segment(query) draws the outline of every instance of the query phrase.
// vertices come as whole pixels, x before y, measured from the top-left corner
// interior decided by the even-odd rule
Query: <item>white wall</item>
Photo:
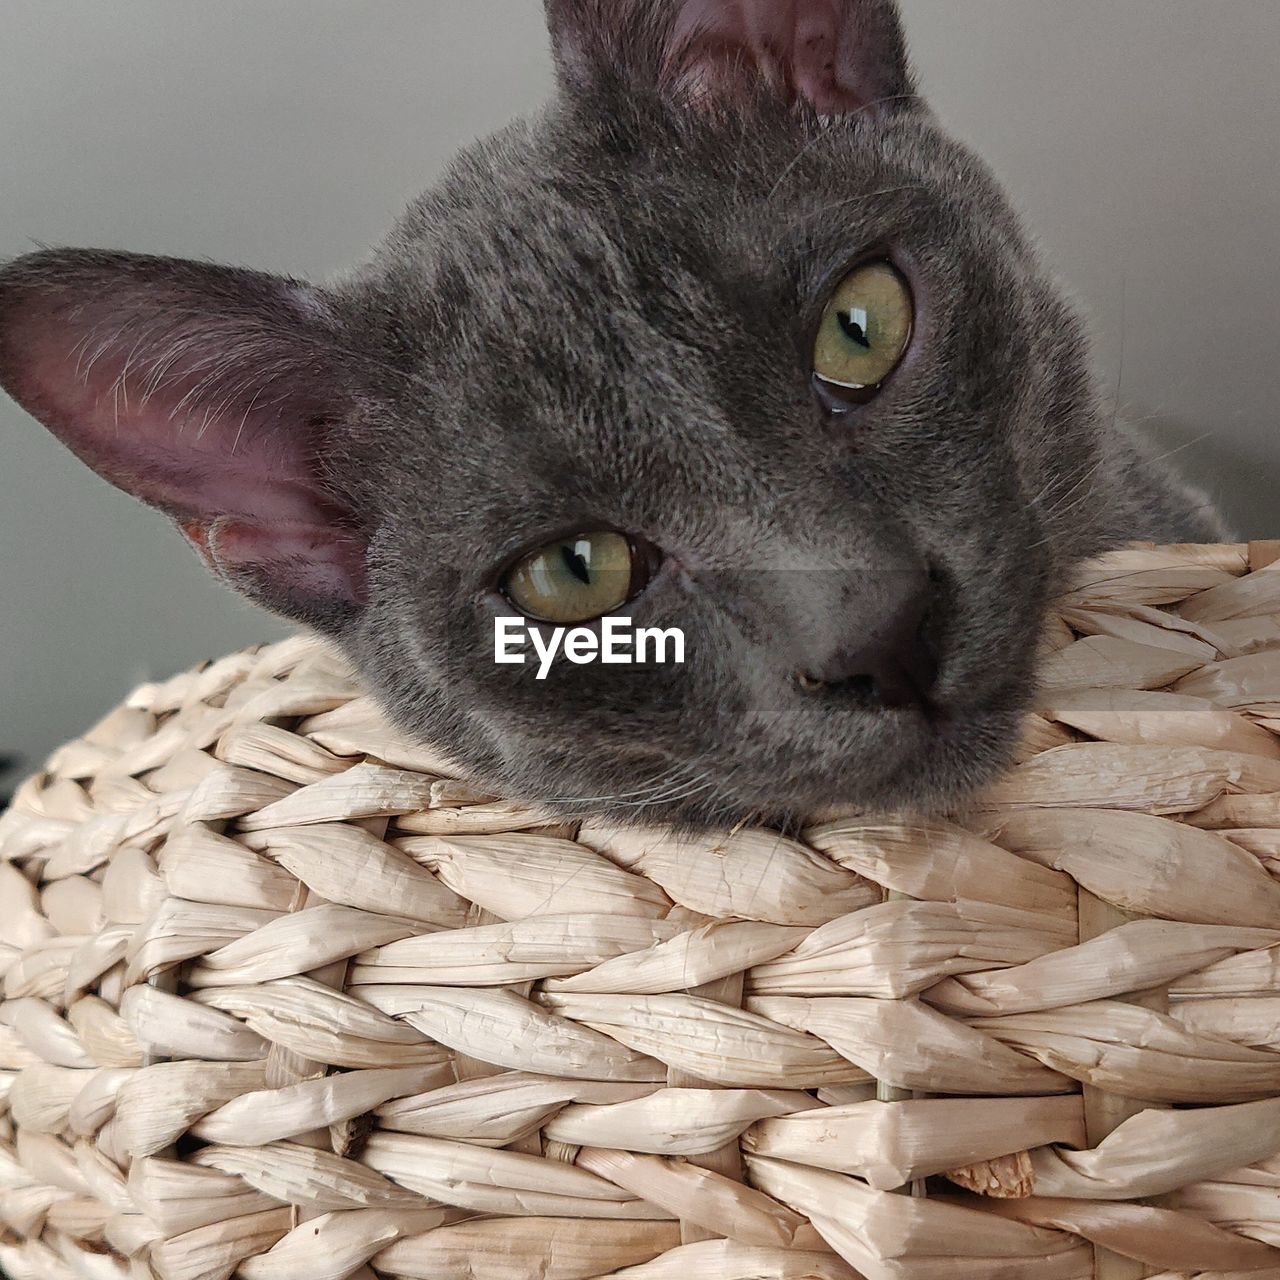
[[[320,276],[358,257],[455,148],[543,98],[550,76],[538,0],[3,0],[0,21],[0,258],[46,243],[98,245],[218,259]],[[1273,404],[1280,349],[1280,3],[1254,0],[903,0],[920,71],[943,115],[997,165],[1074,290],[1095,316],[1101,364],[1124,403],[1154,422],[1199,473],[1223,497],[1244,533],[1280,535],[1280,447]],[[163,521],[97,481],[6,401],[0,419],[0,752],[21,751],[31,763],[109,706],[133,682],[277,632],[278,625],[216,587]]]

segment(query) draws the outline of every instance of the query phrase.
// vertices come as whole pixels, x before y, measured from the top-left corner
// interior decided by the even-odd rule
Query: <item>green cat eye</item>
[[[858,267],[842,280],[827,305],[820,326],[814,350],[814,374],[832,388],[857,393],[874,392],[901,363],[910,342],[914,321],[914,307],[911,293],[901,274],[887,262],[877,262]]]
[[[636,596],[646,583],[641,571],[642,565],[630,540],[617,532],[594,532],[574,535],[552,543],[521,559],[502,582],[505,595],[527,618],[558,625],[572,625],[592,621],[616,611]]]

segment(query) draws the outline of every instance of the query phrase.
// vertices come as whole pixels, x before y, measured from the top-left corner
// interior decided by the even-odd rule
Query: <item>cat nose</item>
[[[929,583],[908,579],[882,604],[880,620],[855,640],[839,646],[797,674],[797,682],[808,691],[843,689],[857,693],[874,705],[890,709],[927,708],[940,671],[937,655],[925,631],[934,598]]]

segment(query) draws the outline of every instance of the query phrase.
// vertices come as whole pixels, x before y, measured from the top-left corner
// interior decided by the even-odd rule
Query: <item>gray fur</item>
[[[1215,540],[1225,531],[1203,496],[1188,489],[1103,407],[1080,321],[1042,265],[992,175],[911,93],[893,7],[877,0],[861,7],[893,37],[879,52],[889,94],[834,122],[763,92],[704,110],[662,72],[663,0],[627,0],[625,38],[587,0],[551,0],[563,77],[561,93],[543,112],[466,151],[360,269],[318,294],[337,398],[321,464],[325,489],[367,532],[367,604],[326,611],[241,579],[250,595],[330,631],[399,722],[505,794],[580,812],[697,824],[811,813],[831,805],[936,809],[958,801],[1004,766],[1032,687],[1036,638],[1049,600],[1079,560],[1130,539]],[[690,665],[641,671],[559,665],[545,684],[492,662],[493,582],[514,555],[566,532],[607,525],[643,535],[667,553],[665,569],[630,611],[642,624],[685,628]],[[804,649],[869,625],[890,574],[930,567],[939,590],[940,718],[874,710],[836,691],[814,698],[790,680]],[[878,399],[845,419],[824,418],[809,389],[810,337],[829,288],[868,249],[889,251],[915,289],[919,327],[907,360]],[[6,281],[32,291],[58,264],[47,258],[0,275],[0,332]],[[11,354],[0,373],[13,386]]]

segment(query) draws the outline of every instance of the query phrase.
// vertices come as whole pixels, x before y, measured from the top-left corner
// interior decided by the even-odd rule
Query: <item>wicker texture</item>
[[[329,649],[302,637],[143,688],[23,787],[0,823],[0,1264],[16,1280],[373,1280],[583,1280],[617,1274],[635,1280],[1106,1280],[1280,1277],[1280,567],[1277,547],[1133,548],[1090,566],[1059,604],[1046,643],[1043,694],[1015,770],[971,811],[946,822],[828,820],[792,838],[756,829],[703,839],[556,821],[452,779],[446,762],[392,730]]]

